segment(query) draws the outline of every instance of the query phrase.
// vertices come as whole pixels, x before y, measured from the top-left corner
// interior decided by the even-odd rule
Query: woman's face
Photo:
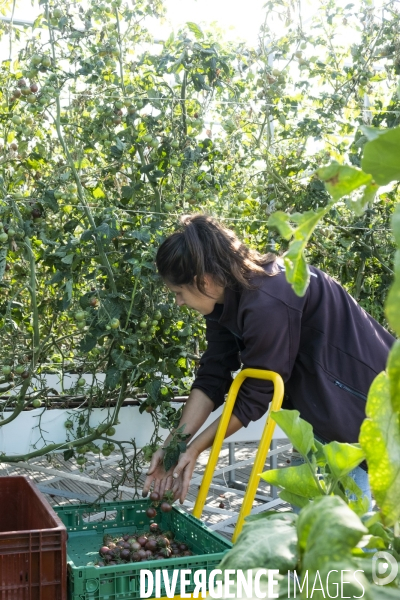
[[[212,277],[206,275],[204,279],[205,289],[207,295],[200,292],[195,284],[174,285],[167,281],[165,281],[166,286],[175,294],[176,302],[178,306],[186,306],[204,315],[206,315],[212,312],[216,303],[224,303],[224,288],[213,281]]]

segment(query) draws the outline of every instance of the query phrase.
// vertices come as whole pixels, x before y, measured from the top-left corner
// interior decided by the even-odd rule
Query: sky
[[[227,38],[243,39],[256,46],[259,29],[266,10],[262,8],[266,0],[246,0],[245,4],[240,0],[165,0],[168,22],[162,25],[158,25],[153,32],[156,37],[167,38],[173,25],[174,30],[189,20],[199,24],[217,22],[219,26],[226,30]],[[17,6],[13,18],[33,21],[40,12],[37,1],[33,8],[30,0],[17,0]],[[11,13],[4,16],[11,16]]]

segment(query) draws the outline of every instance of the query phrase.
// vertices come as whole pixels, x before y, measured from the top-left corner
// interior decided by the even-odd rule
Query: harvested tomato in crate
[[[65,526],[48,503],[30,482],[23,477],[0,477],[0,600],[66,600],[67,596],[66,556],[66,544],[67,534]]]
[[[206,527],[202,522],[174,506],[170,512],[157,511],[156,519],[150,519],[145,512],[149,506],[149,500],[135,500],[103,503],[96,508],[89,504],[55,508],[57,513],[68,529],[68,595],[70,600],[140,600],[140,571],[145,569],[153,572],[160,569],[167,569],[170,577],[175,570],[179,571],[186,569],[191,571],[190,582],[186,587],[186,592],[192,592],[195,586],[194,576],[195,570],[202,569],[209,574],[220,562],[223,556],[233,546],[229,541]],[[179,540],[181,548],[186,547],[176,556],[134,562],[121,560],[121,551],[118,553],[117,564],[112,559],[111,564],[104,565],[104,552],[98,552],[107,542],[127,538],[126,542],[135,545],[140,535],[153,530],[151,523],[157,522],[159,537],[164,533],[170,538]],[[167,597],[165,586],[161,582],[161,597]],[[176,594],[180,594],[180,577],[177,578]],[[131,557],[135,554],[136,548],[132,548]]]

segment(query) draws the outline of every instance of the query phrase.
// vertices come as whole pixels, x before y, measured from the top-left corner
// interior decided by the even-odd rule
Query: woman
[[[361,424],[365,416],[365,403],[368,390],[375,376],[385,368],[388,352],[395,339],[356,303],[354,299],[335,281],[316,268],[310,267],[310,284],[305,295],[298,298],[287,281],[281,261],[271,254],[263,256],[245,246],[234,234],[208,215],[195,215],[182,218],[182,229],[168,237],[159,248],[156,260],[158,270],[166,285],[175,295],[178,306],[185,305],[205,315],[207,348],[200,361],[200,367],[179,423],[190,436],[186,452],[181,455],[176,466],[166,473],[163,467],[164,449],[159,449],[153,456],[143,490],[145,497],[153,483],[155,491],[163,494],[166,489],[173,489],[175,498],[184,501],[198,455],[212,445],[218,425],[219,418],[194,439],[196,433],[214,409],[221,405],[232,381],[231,372],[244,368],[268,369],[280,373],[285,383],[284,408],[295,409],[313,426],[315,434],[321,441],[357,442]],[[226,437],[265,415],[272,396],[272,384],[254,379],[246,379],[239,392]],[[356,480],[368,495],[368,481],[359,467],[355,472]]]

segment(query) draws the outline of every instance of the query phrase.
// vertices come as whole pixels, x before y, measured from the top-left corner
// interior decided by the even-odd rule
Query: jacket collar
[[[239,305],[241,298],[242,291],[234,290],[229,288],[225,288],[224,295],[224,304],[215,304],[214,310],[212,312],[205,316],[205,318],[213,321],[218,321],[218,323],[232,332],[237,337],[242,338],[242,333],[239,329],[238,324],[238,315]]]

